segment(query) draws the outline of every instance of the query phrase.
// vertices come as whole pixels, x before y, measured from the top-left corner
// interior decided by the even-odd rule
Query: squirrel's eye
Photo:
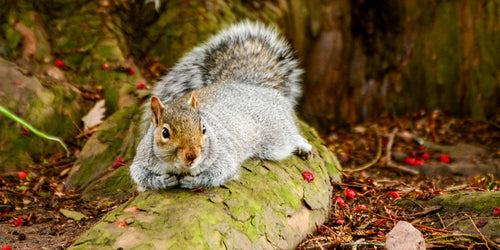
[[[166,139],[170,138],[170,135],[168,129],[165,127],[163,127],[162,134],[163,138]]]
[[[202,129],[203,133],[204,135],[206,132],[206,128],[204,124]]]

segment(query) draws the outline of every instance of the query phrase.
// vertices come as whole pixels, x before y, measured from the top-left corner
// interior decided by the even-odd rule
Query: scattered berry
[[[495,207],[493,211],[493,213],[495,216],[499,216],[500,214],[500,207]]]
[[[424,165],[424,160],[422,159],[416,159],[414,163],[414,165]]]
[[[28,130],[23,127],[21,131],[20,132],[21,135],[28,136],[29,134],[29,130]]]
[[[419,146],[419,150],[422,150],[426,148],[425,145],[421,144]]]
[[[127,72],[129,75],[135,75],[135,71],[131,68],[129,68]]]
[[[430,159],[430,157],[429,153],[425,152],[424,153],[423,152],[421,156],[422,158],[422,159],[426,160]]]
[[[340,154],[340,158],[343,163],[347,163],[349,161],[349,157],[346,155],[348,154],[342,153]]]
[[[415,163],[416,159],[412,157],[409,157],[405,158],[405,163],[409,165],[413,165],[411,166],[415,165]]]
[[[397,219],[397,215],[393,212],[391,210],[390,214],[389,214],[392,219]]]
[[[449,163],[450,161],[450,157],[448,155],[444,154],[442,155],[441,155],[439,159],[440,159],[441,162],[445,163]]]
[[[393,191],[392,191],[388,193],[388,195],[393,197],[394,198],[399,198],[400,196],[397,192]]]
[[[336,224],[344,224],[345,222],[346,221],[342,219],[338,219],[336,222]]]
[[[347,199],[351,199],[355,197],[356,196],[356,192],[352,189],[346,189],[346,197]]]
[[[10,219],[9,222],[9,224],[14,224],[16,220],[12,219]]]
[[[24,179],[27,177],[27,173],[23,171],[19,171],[18,174],[19,178]]]
[[[337,196],[334,200],[337,204],[342,205],[344,204],[344,200],[342,198],[338,197]]]
[[[360,204],[362,205],[358,205],[356,208],[356,211],[365,210],[367,209],[367,206],[364,204]]]
[[[314,179],[314,175],[312,173],[308,171],[304,171],[302,174],[303,178],[309,182],[313,181]]]
[[[16,227],[19,226],[23,226],[27,223],[26,222],[22,217],[19,217],[14,223]]]
[[[120,157],[118,157],[113,164],[113,167],[116,168],[117,168],[124,165],[124,159],[123,159]]]
[[[109,67],[110,66],[106,63],[104,63],[101,67],[102,70],[107,70]]]
[[[54,65],[57,67],[62,68],[66,67],[66,65],[62,60],[58,59],[57,58],[54,62]]]
[[[146,87],[146,84],[143,82],[139,82],[137,86],[137,89],[142,89]]]
[[[476,226],[479,228],[484,227],[487,223],[487,221],[485,220],[479,220],[478,222],[477,220]]]
[[[0,249],[3,250],[12,250],[12,249],[9,245],[5,245]]]
[[[413,151],[409,154],[414,158],[416,158],[418,155],[419,154],[415,151]]]
[[[374,186],[378,185],[378,184],[374,178],[370,177],[368,178],[367,179],[367,180],[370,184]]]
[[[382,236],[386,235],[385,234],[382,230],[377,230],[377,235]]]

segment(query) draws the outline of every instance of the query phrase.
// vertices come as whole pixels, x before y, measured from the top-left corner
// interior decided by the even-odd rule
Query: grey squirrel
[[[137,148],[136,155],[130,169],[132,178],[137,184],[140,191],[148,189],[163,189],[179,185],[183,188],[216,187],[238,178],[242,163],[248,158],[259,158],[269,160],[282,160],[295,152],[310,155],[312,147],[299,133],[294,108],[301,93],[300,78],[303,73],[288,44],[275,29],[253,22],[245,21],[234,25],[216,35],[184,56],[161,81],[156,84],[151,101],[151,121]]]

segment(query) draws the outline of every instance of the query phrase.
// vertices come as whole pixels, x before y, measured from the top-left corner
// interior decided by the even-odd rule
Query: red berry
[[[343,153],[340,155],[340,158],[343,163],[347,163],[349,160],[349,156],[348,158],[347,154]]]
[[[106,63],[104,63],[101,67],[102,70],[107,70],[109,67],[110,66]]]
[[[116,168],[117,168],[124,165],[124,160],[120,157],[118,157],[113,164],[113,167]]]
[[[399,198],[400,196],[397,192],[393,191],[392,191],[388,193],[388,195],[393,197],[394,198]]]
[[[344,224],[345,222],[346,221],[342,219],[338,219],[336,222],[336,224]]]
[[[392,219],[397,219],[397,215],[393,212],[391,210],[390,214],[389,214]]]
[[[367,206],[363,204],[359,205],[358,205],[355,210],[358,211],[362,210],[366,210],[367,208]]]
[[[19,178],[24,179],[27,177],[27,173],[23,171],[19,171],[18,174]]]
[[[135,71],[131,68],[128,69],[128,74],[131,75],[135,75]]]
[[[450,161],[450,157],[448,155],[444,154],[442,155],[441,155],[439,159],[440,159],[441,162],[445,163],[449,163]]]
[[[425,145],[421,144],[420,146],[419,144],[419,149],[421,150],[425,149]]]
[[[66,65],[62,60],[58,59],[57,58],[54,62],[54,65],[60,68],[66,67]]]
[[[500,214],[500,207],[495,207],[493,211],[493,213],[495,216],[499,216]]]
[[[409,154],[414,158],[416,158],[418,155],[416,151],[413,151]]]
[[[405,163],[411,165],[415,165],[415,163],[416,159],[412,157],[408,157],[405,159]]]
[[[3,250],[12,250],[12,249],[9,245],[5,245],[0,249]]]
[[[10,219],[9,222],[9,224],[14,224],[16,220],[12,219]]]
[[[15,226],[24,226],[26,222],[22,217],[20,217],[14,222]]]
[[[385,234],[383,231],[379,230],[378,232],[377,230],[377,235],[382,236],[386,235]]]
[[[424,160],[422,159],[416,159],[414,163],[414,165],[424,165]]]
[[[309,182],[313,181],[314,179],[314,175],[312,173],[308,171],[304,171],[302,174],[303,178]]]
[[[477,220],[476,226],[479,228],[484,227],[488,222],[485,220],[479,220],[478,222]]]
[[[24,128],[20,131],[21,136],[22,135],[27,136],[29,135],[29,130],[28,130]]]
[[[338,197],[337,196],[334,200],[337,204],[342,205],[344,204],[344,200],[342,198]]]
[[[352,189],[346,189],[346,198],[351,199],[355,197],[356,196],[356,192]]]
[[[422,159],[426,160],[430,159],[430,157],[429,153],[425,152],[424,153],[423,152],[421,156],[422,158]]]
[[[146,87],[146,84],[143,82],[139,82],[137,86],[137,89],[142,89]]]

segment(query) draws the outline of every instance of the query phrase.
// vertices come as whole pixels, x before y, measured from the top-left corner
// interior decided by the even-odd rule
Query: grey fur
[[[161,159],[158,146],[154,142],[154,127],[151,122],[138,146],[136,155],[130,168],[132,177],[137,184],[139,190],[150,189],[162,189],[179,185],[184,188],[207,187],[215,187],[238,178],[240,166],[246,159],[254,157],[271,160],[280,160],[286,158],[295,151],[310,153],[312,148],[297,130],[294,108],[301,94],[300,79],[302,72],[287,43],[281,38],[276,30],[256,23],[246,21],[232,26],[212,38],[183,57],[167,76],[156,85],[153,92],[165,105],[184,102],[188,99],[186,95],[195,89],[199,97],[198,113],[206,128],[206,143],[201,150],[201,155],[195,167],[188,169],[179,169],[171,162],[167,162]],[[152,117],[149,111],[145,117]]]

